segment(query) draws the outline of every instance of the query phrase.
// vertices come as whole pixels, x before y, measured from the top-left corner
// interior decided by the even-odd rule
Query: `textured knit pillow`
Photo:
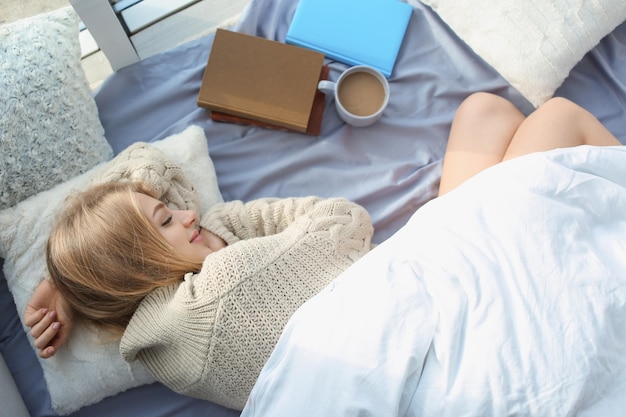
[[[71,6],[54,12],[40,15],[0,26],[0,209],[11,206],[24,199],[84,172],[112,156],[112,149],[104,137],[104,130],[98,117],[98,111],[80,62],[80,48],[78,38],[78,19]]]
[[[577,62],[605,36],[626,19],[626,6],[624,0],[596,0],[590,1],[568,0],[419,0],[428,5],[478,54],[534,105],[538,106],[551,97],[568,75]]]
[[[45,257],[45,245],[56,214],[69,194],[77,190],[87,187],[91,182],[117,178],[121,165],[140,167],[131,173],[135,178],[149,178],[152,183],[159,184],[171,180],[171,185],[160,187],[167,199],[173,201],[198,201],[198,197],[190,196],[189,183],[199,193],[201,210],[223,200],[217,185],[214,167],[209,155],[204,130],[194,125],[181,133],[147,145],[132,145],[112,161],[100,164],[82,175],[29,198],[12,207],[0,211],[0,257],[5,258],[4,274],[21,318],[27,302],[36,286],[46,274]],[[40,360],[54,410],[60,414],[67,414],[87,405],[129,388],[153,381],[152,377],[139,363],[129,364],[122,360],[118,350],[119,344],[79,327],[74,332],[67,346],[61,349],[52,359]],[[113,166],[114,175],[109,175]]]

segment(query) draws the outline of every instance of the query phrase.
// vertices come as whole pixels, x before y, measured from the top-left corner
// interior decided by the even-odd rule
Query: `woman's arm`
[[[278,199],[274,198],[259,199],[246,203],[235,201],[215,205],[201,218],[200,226],[214,233],[230,243],[240,240],[277,234],[283,231],[295,222],[319,221],[331,222],[336,221],[337,217],[351,215],[350,210],[363,211],[367,215],[364,209],[358,205],[341,198],[334,198],[324,199],[317,197],[311,196],[307,197]],[[370,222],[369,216],[365,221]]]

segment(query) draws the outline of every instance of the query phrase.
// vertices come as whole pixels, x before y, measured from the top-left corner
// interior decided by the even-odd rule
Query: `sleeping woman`
[[[121,337],[120,354],[128,361],[141,360],[157,379],[176,391],[215,402],[230,408],[241,409],[263,364],[271,352],[287,319],[303,303],[369,250],[373,229],[368,213],[358,205],[339,198],[323,199],[312,197],[256,200],[245,204],[238,201],[215,205],[200,219],[194,211],[169,209],[142,183],[110,183],[96,186],[81,194],[68,205],[50,236],[47,248],[47,259],[51,282],[46,281],[37,290],[26,317],[35,318],[32,332],[43,357],[52,355],[64,340],[55,340],[57,327],[64,324],[60,314],[107,330]],[[57,306],[44,303],[53,293]]]
[[[255,382],[292,314],[305,302],[332,283],[334,279],[369,251],[373,229],[367,212],[358,205],[342,199],[299,198],[293,199],[263,199],[247,203],[229,202],[211,207],[200,219],[195,212],[168,209],[144,184],[107,184],[86,191],[69,204],[49,238],[46,257],[51,280],[43,280],[26,308],[25,319],[42,357],[52,357],[68,338],[75,321],[109,330],[121,338],[120,353],[128,361],[141,360],[158,380],[176,391],[242,410]],[[581,145],[609,146],[621,143],[588,112],[566,99],[554,98],[526,117],[504,98],[483,92],[467,97],[458,110],[452,124],[441,177],[440,196],[448,193],[475,175],[500,162],[534,152]]]

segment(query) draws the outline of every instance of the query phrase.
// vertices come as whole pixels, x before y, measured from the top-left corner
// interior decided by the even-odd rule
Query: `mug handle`
[[[326,80],[320,80],[318,84],[318,89],[321,91],[326,94],[334,94],[335,89],[336,87],[336,83]]]

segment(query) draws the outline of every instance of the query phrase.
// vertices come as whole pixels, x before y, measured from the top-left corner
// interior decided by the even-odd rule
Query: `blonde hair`
[[[109,183],[95,186],[73,197],[58,220],[49,237],[46,253],[48,271],[53,281],[76,318],[110,331],[120,337],[143,298],[157,288],[180,283],[185,273],[199,271],[201,264],[185,259],[171,247],[144,213],[138,203],[134,193],[142,193],[155,198],[154,192],[141,183]]]

